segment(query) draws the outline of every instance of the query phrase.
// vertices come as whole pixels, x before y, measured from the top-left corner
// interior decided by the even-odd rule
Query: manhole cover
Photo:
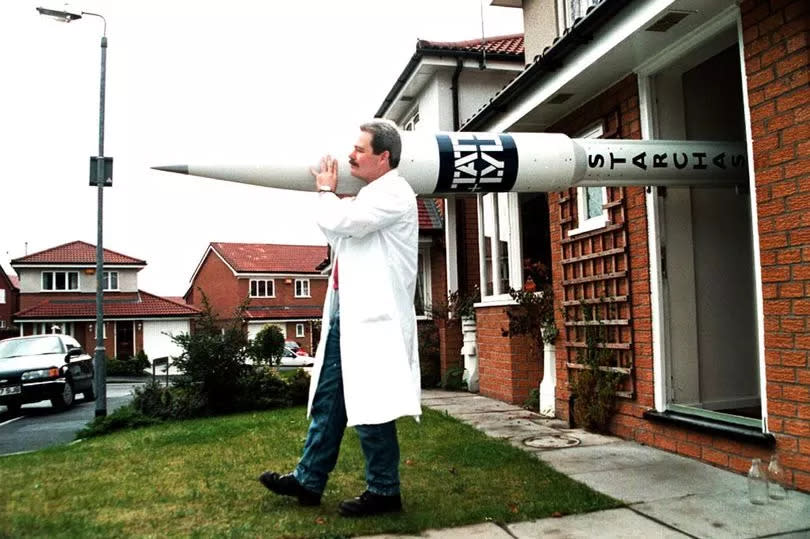
[[[577,438],[555,434],[529,438],[524,440],[523,443],[530,447],[544,449],[557,449],[577,446],[581,443]]]

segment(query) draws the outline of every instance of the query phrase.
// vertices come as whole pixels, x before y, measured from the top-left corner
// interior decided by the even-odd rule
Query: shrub
[[[289,404],[293,406],[308,404],[309,393],[309,389],[311,378],[308,372],[307,372],[302,369],[298,369],[293,376],[286,380],[288,397]]]
[[[465,389],[466,385],[463,380],[464,369],[461,367],[455,367],[447,370],[442,380],[441,387],[446,390],[456,391]]]
[[[417,324],[418,340],[418,349],[420,365],[421,383],[421,387],[426,388],[434,388],[440,383],[440,359],[439,338],[438,329],[433,321],[424,321]]]
[[[76,434],[76,439],[89,438],[105,434],[119,430],[130,429],[156,424],[161,421],[157,418],[148,416],[137,410],[133,404],[127,404],[117,409],[109,415],[105,416],[97,417]]]
[[[107,365],[106,370],[108,375],[119,376],[145,376],[145,370],[151,367],[147,356],[142,349],[134,356],[121,359],[115,358],[107,358]]]

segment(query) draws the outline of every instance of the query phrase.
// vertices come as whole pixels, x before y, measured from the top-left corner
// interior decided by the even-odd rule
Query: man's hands
[[[336,189],[337,185],[337,160],[326,154],[320,161],[320,171],[318,171],[313,168],[309,169],[315,178],[316,190],[321,190],[322,187],[328,187],[333,193]]]

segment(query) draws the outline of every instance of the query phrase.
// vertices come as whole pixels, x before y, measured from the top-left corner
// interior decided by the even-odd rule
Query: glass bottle
[[[761,458],[753,458],[751,467],[748,472],[748,488],[749,500],[752,504],[761,505],[766,504],[768,500],[768,483],[766,471],[762,466]]]
[[[779,500],[786,498],[786,491],[784,487],[785,483],[785,472],[780,463],[776,454],[774,454],[770,461],[768,468],[768,490],[770,499]]]

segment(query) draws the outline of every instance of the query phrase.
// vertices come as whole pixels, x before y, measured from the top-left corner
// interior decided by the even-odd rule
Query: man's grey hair
[[[371,146],[374,154],[377,155],[385,151],[389,151],[389,164],[392,169],[397,168],[399,164],[401,155],[401,139],[396,124],[390,120],[384,119],[375,119],[365,123],[360,126],[361,131],[368,132],[371,136]]]

